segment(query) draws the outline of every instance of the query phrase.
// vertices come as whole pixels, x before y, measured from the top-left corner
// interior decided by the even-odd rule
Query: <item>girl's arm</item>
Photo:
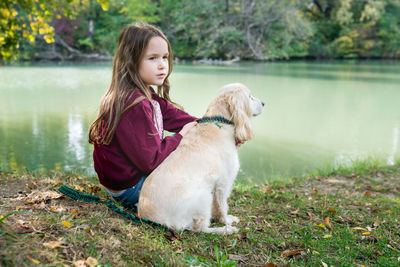
[[[173,150],[175,150],[183,136],[179,133],[172,136],[168,136],[161,140],[154,125],[152,117],[152,109],[149,100],[145,99],[126,112],[122,117],[115,132],[115,136],[122,150],[127,157],[138,169],[147,174],[152,172]]]
[[[163,123],[164,129],[170,132],[179,132],[182,128],[185,125],[190,122],[194,122],[197,118],[188,114],[185,112],[173,106],[172,104],[160,97],[155,94],[152,95],[152,96],[154,100],[158,101],[160,105],[161,110],[163,117]]]

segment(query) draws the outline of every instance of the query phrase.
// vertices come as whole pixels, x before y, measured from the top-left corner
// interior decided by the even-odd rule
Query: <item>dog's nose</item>
[[[266,104],[263,102],[261,102],[262,106],[264,106]]]

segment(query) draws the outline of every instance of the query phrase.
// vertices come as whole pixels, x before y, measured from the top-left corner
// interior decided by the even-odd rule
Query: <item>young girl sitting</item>
[[[177,147],[182,137],[188,133],[190,129],[196,125],[196,118],[175,107],[169,96],[170,87],[168,78],[172,70],[172,54],[169,42],[161,31],[157,27],[142,23],[129,26],[122,30],[119,37],[118,45],[114,59],[111,85],[101,100],[99,114],[90,128],[89,137],[89,143],[94,144],[94,167],[100,182],[114,199],[121,202],[124,206],[135,209],[143,183],[148,175]],[[173,136],[163,137],[163,129],[177,133]],[[157,93],[153,90],[152,86],[157,86]]]

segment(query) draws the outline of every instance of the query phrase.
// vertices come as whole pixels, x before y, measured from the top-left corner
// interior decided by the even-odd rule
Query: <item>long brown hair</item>
[[[170,100],[169,93],[170,87],[168,77],[172,71],[173,59],[171,48],[169,42],[160,29],[148,24],[140,22],[129,26],[123,29],[120,34],[116,51],[113,62],[113,68],[111,85],[101,100],[99,112],[98,116],[91,126],[89,132],[89,143],[94,143],[106,145],[110,144],[112,140],[119,121],[123,113],[138,103],[144,98],[151,99],[151,88],[144,83],[139,74],[139,65],[150,39],[154,37],[161,37],[167,42],[169,55],[168,58],[169,68],[168,73],[162,85],[157,87],[157,94],[169,102],[174,103]],[[132,104],[127,105],[135,90],[139,90],[144,96],[136,99]]]

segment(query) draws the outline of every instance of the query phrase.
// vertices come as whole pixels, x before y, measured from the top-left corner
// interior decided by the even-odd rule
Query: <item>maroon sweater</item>
[[[93,154],[94,166],[101,184],[110,189],[115,190],[122,190],[136,185],[142,176],[150,174],[178,145],[182,137],[179,133],[166,137],[161,140],[153,121],[153,111],[149,100],[146,98],[127,111],[122,115],[115,132],[112,142],[108,145],[95,144]],[[176,108],[166,100],[153,93],[152,98],[158,102],[163,116],[163,125],[165,130],[172,132],[179,132],[185,124],[197,119]],[[136,98],[142,95],[139,90],[136,90],[128,104],[132,103]]]

